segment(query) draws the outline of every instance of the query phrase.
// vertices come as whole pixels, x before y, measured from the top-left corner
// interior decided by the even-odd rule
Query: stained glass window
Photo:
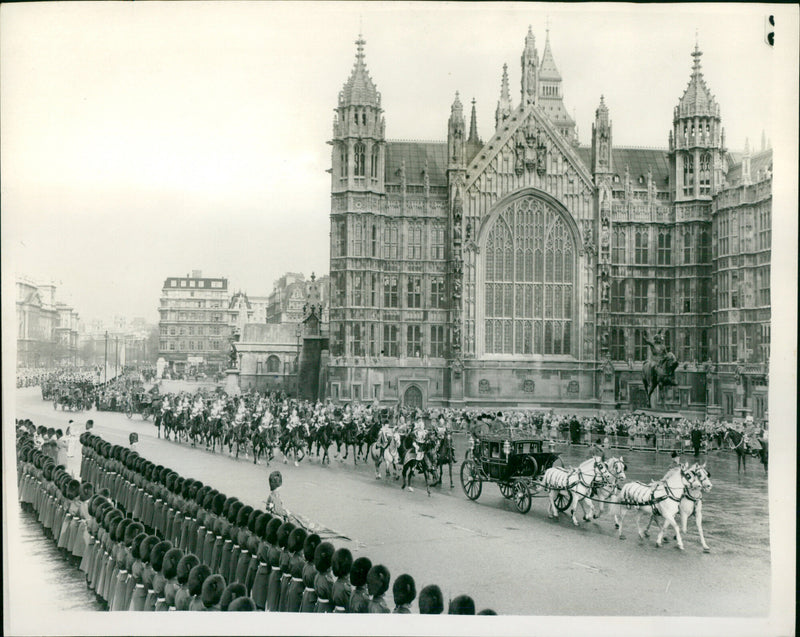
[[[487,354],[558,355],[571,354],[575,284],[574,280],[576,251],[573,236],[562,215],[533,196],[516,200],[498,216],[488,234],[485,253],[485,297],[484,312],[485,350]]]

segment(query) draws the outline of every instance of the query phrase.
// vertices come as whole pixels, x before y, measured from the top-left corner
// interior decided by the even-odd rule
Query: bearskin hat
[[[497,614],[494,610],[487,608],[486,608],[477,613],[477,615],[497,615]]]
[[[188,575],[187,584],[188,590],[191,595],[200,595],[205,581],[211,574],[210,568],[204,564],[198,564],[192,568]]]
[[[65,490],[65,494],[68,499],[73,500],[79,497],[80,493],[81,485],[79,481],[75,479],[71,479],[67,482]]]
[[[419,600],[419,610],[420,614],[440,614],[444,611],[443,600],[442,590],[436,585],[427,585],[420,591]]]
[[[311,563],[313,562],[317,547],[321,544],[321,539],[319,535],[315,533],[308,535],[303,544],[303,552],[305,561]]]
[[[247,590],[244,584],[237,582],[232,582],[225,587],[219,602],[220,606],[220,610],[224,611],[228,610],[230,603],[236,599],[247,596]]]
[[[103,525],[106,530],[110,533],[112,529],[112,524],[116,520],[123,517],[121,512],[117,509],[112,506],[105,512],[103,520]]]
[[[364,586],[366,584],[368,572],[373,567],[370,559],[366,557],[358,557],[353,563],[350,572],[350,580],[352,585],[356,587]]]
[[[107,488],[102,488],[98,493],[103,496],[107,498],[111,497],[111,491]]]
[[[175,482],[178,477],[178,474],[174,472],[169,472],[166,476],[165,480],[165,484],[168,490],[172,491],[175,485]]]
[[[395,605],[397,606],[405,604],[409,604],[416,598],[416,591],[415,582],[412,576],[408,574],[402,574],[394,581],[392,591]]]
[[[236,502],[238,502],[238,498],[234,496],[230,496],[224,501],[221,513],[224,518],[228,518],[231,506]]]
[[[270,490],[274,490],[278,488],[282,485],[282,474],[278,471],[272,471],[269,476],[269,484]]]
[[[218,493],[214,496],[213,503],[213,510],[214,514],[218,516],[222,514],[225,503],[227,499],[226,495],[222,493]]]
[[[353,563],[353,557],[351,552],[346,548],[338,548],[334,554],[332,560],[332,569],[334,577],[344,577],[350,573]]]
[[[162,563],[162,574],[167,580],[176,577],[178,564],[183,556],[183,551],[178,548],[171,548],[164,556]]]
[[[330,568],[333,555],[335,550],[333,544],[329,542],[322,542],[316,549],[314,556],[314,563],[316,570],[320,573],[324,573]]]
[[[245,506],[242,502],[238,500],[234,500],[230,505],[228,509],[226,517],[228,521],[232,524],[236,524],[238,517],[239,511]]]
[[[93,496],[94,492],[94,485],[90,482],[83,482],[80,486],[80,499],[83,501],[89,500]]]
[[[82,445],[86,445],[87,443],[88,432],[85,431],[79,435],[79,441]]]
[[[277,518],[272,518],[267,525],[266,531],[266,535],[265,539],[269,544],[276,545],[277,539],[277,535],[278,531],[282,524],[281,520]]]
[[[247,540],[246,547],[250,554],[257,557],[257,552],[260,544],[260,540],[255,534],[251,534]]]
[[[207,514],[206,510],[202,508],[199,508],[196,513],[195,518],[197,522],[198,527],[204,526],[205,519]]]
[[[449,605],[448,614],[457,615],[475,615],[475,605],[474,601],[470,596],[464,595],[459,595],[451,601]]]
[[[125,530],[123,539],[126,546],[131,547],[134,540],[138,536],[143,533],[144,528],[142,524],[138,522],[132,522]]]
[[[301,550],[307,536],[307,531],[299,526],[291,531],[288,537],[286,547],[289,552],[293,554]]]
[[[199,487],[195,495],[195,500],[199,506],[203,506],[207,495],[208,495],[211,489],[208,485],[204,485]]]
[[[255,525],[256,521],[261,513],[261,511],[249,506],[244,508],[249,509],[247,520],[245,526],[251,533],[255,533]]]
[[[265,564],[269,564],[270,545],[265,542],[259,544],[257,551],[257,559]]]
[[[237,516],[235,522],[236,526],[241,527],[248,528],[249,519],[253,511],[253,507],[249,505],[243,505],[238,509]]]
[[[213,574],[203,582],[201,595],[203,604],[207,609],[219,603],[223,592],[226,586],[225,578],[219,574]]]
[[[123,542],[125,537],[125,532],[129,526],[134,522],[131,518],[123,518],[116,523],[113,529],[113,537],[114,541],[119,542]]]
[[[251,612],[256,610],[255,602],[249,597],[244,596],[234,599],[227,608],[228,612],[238,612],[249,611]]]
[[[253,526],[253,531],[256,536],[261,539],[265,538],[266,527],[268,522],[271,518],[265,512],[260,512],[256,517],[255,522]]]
[[[284,522],[278,529],[276,536],[277,546],[282,549],[287,548],[287,544],[288,538],[290,534],[297,526],[290,522]]]
[[[139,532],[133,539],[131,543],[131,551],[132,557],[136,560],[141,559],[140,551],[140,547],[142,543],[148,536],[145,532]]]
[[[52,459],[48,459],[49,461],[44,464],[42,470],[44,479],[51,482],[53,474],[56,465]]]
[[[177,565],[176,577],[178,582],[182,585],[187,583],[190,572],[194,567],[200,564],[199,558],[194,553],[190,553],[183,556],[179,561]]]
[[[390,571],[383,565],[380,564],[372,566],[367,575],[367,590],[372,597],[380,596],[386,593],[389,587],[390,577]]]
[[[145,563],[149,563],[152,555],[152,550],[159,542],[159,538],[154,535],[150,535],[142,541],[139,547],[140,560]]]

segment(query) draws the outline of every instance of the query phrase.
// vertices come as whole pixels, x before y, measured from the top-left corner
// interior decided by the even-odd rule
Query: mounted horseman
[[[644,342],[650,347],[651,357],[642,365],[642,377],[644,388],[648,398],[648,406],[652,406],[651,397],[656,388],[661,388],[678,385],[673,375],[679,363],[674,354],[667,349],[664,343],[663,330],[659,330],[651,340],[648,333],[644,333]]]

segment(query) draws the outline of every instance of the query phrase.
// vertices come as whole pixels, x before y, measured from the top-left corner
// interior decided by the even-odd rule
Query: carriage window
[[[491,443],[491,458],[499,458],[500,456],[500,447],[499,443]]]

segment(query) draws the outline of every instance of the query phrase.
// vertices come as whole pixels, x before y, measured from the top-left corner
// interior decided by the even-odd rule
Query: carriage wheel
[[[538,464],[535,458],[531,456],[526,456],[522,461],[520,468],[520,473],[525,476],[532,477],[537,475],[539,469]]]
[[[477,500],[481,493],[482,489],[482,482],[480,477],[477,473],[477,469],[475,465],[472,461],[466,461],[462,464],[460,474],[462,487],[467,497],[471,500]]]
[[[570,506],[574,497],[570,491],[560,491],[556,493],[554,499],[554,503],[557,509],[562,512],[566,511]]]
[[[514,485],[509,483],[501,482],[498,484],[501,493],[504,498],[509,499],[514,495]]]
[[[513,486],[513,498],[515,506],[520,513],[525,514],[531,509],[531,496],[527,484],[524,480],[517,480]]]
[[[556,457],[550,462],[546,468],[558,467],[563,468],[564,468],[564,464],[562,459],[560,457]]]

